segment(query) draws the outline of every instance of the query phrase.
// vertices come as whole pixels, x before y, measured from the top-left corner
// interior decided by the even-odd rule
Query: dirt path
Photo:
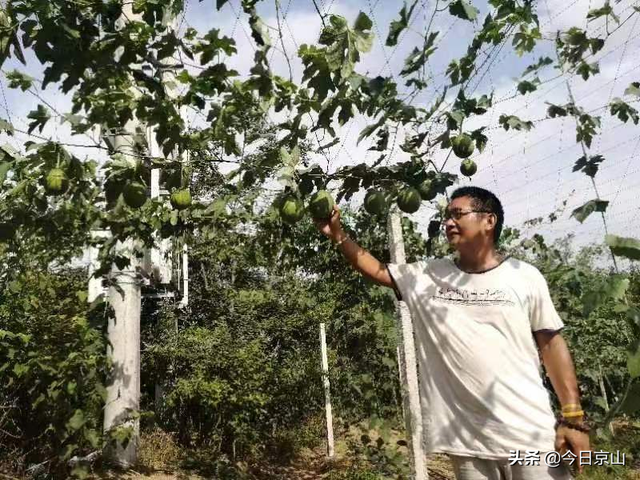
[[[347,471],[349,466],[347,461],[343,458],[332,460],[328,459],[322,449],[312,450],[305,449],[290,465],[282,466],[270,464],[251,468],[249,473],[256,480],[325,480],[333,473]],[[133,470],[126,473],[116,472],[103,473],[93,477],[97,480],[113,480],[117,479],[128,480],[200,480],[209,478],[186,472],[137,472]],[[445,456],[435,455],[429,459],[429,480],[454,480],[450,462]]]

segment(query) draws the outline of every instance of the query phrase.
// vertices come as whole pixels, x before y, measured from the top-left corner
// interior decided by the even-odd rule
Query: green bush
[[[104,306],[91,310],[86,301],[86,278],[83,272],[74,271],[57,274],[42,272],[26,271],[4,285],[0,292],[0,419],[0,462],[19,472],[30,465],[42,464],[39,469],[60,476],[68,474],[67,460],[76,455],[81,455],[102,448],[102,410],[105,398],[104,379],[108,369],[105,337],[101,326],[106,324]],[[79,466],[74,473],[81,474],[83,466]],[[13,452],[12,458],[7,457],[8,452]]]
[[[321,384],[317,326],[312,315],[307,315],[304,289],[287,281],[271,289],[245,288],[223,291],[218,290],[216,295],[194,295],[189,316],[183,316],[182,321],[187,324],[197,317],[199,325],[166,330],[142,353],[145,388],[149,393],[157,383],[163,387],[163,401],[155,406],[157,419],[163,428],[175,433],[178,440],[185,447],[211,449],[234,460],[266,455],[282,458],[287,446],[289,455],[302,446],[298,436],[306,422],[321,411],[323,397]],[[169,309],[161,317],[173,317]],[[159,324],[168,323],[160,317]]]

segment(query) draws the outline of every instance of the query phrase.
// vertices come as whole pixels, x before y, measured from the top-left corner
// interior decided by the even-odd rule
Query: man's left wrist
[[[585,433],[589,433],[591,429],[583,416],[578,419],[576,417],[569,419],[560,416],[557,420],[555,427],[557,429],[563,426],[570,429],[579,431]]]

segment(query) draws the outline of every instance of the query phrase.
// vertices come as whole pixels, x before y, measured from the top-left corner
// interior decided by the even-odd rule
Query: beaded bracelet
[[[567,421],[565,418],[562,417],[558,418],[555,427],[556,430],[560,426],[565,426],[568,428],[576,430],[588,434],[591,430],[589,426],[584,422],[582,424],[578,424]]]

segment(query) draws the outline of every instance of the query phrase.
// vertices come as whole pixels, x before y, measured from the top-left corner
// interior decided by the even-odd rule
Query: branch
[[[285,47],[282,31],[282,28],[280,16],[280,0],[275,0],[276,11],[276,15],[278,28],[278,32],[282,48],[282,52],[284,55],[288,65],[289,75],[289,79],[293,84],[293,78],[292,67],[291,62]]]
[[[326,24],[324,20],[324,16],[321,12],[317,3],[316,0],[312,0],[312,1],[317,12],[320,17],[323,27],[327,28],[326,27]]]

